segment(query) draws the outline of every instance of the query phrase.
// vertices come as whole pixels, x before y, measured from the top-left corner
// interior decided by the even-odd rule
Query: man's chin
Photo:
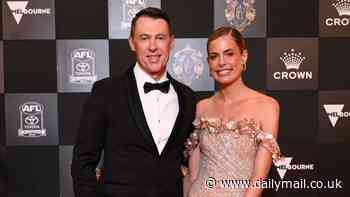
[[[149,68],[150,68],[151,71],[156,73],[161,72],[166,70],[166,64],[162,63],[151,63]]]
[[[163,75],[166,71],[166,67],[165,67],[161,69],[158,69],[152,70],[151,75],[155,76],[159,76],[159,77]]]

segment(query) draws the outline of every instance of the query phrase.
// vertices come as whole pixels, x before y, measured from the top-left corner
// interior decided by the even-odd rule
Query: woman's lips
[[[229,74],[234,70],[232,69],[219,69],[221,70],[217,70],[216,73],[220,76],[224,76]]]

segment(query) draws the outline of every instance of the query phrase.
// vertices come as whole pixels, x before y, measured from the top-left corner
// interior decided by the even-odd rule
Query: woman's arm
[[[188,157],[189,166],[187,170],[187,174],[184,176],[183,185],[184,197],[187,197],[193,183],[196,179],[199,171],[200,153],[199,142],[199,136],[194,137],[193,134],[195,134],[196,130],[195,129],[190,137],[190,138],[192,146],[195,146],[188,151],[188,153],[189,159]],[[196,106],[196,117],[200,117],[205,109],[207,108],[208,103],[209,99],[204,99],[200,101],[199,101]]]
[[[191,187],[193,183],[196,179],[198,175],[199,168],[200,152],[199,146],[197,146],[191,153],[189,159],[189,165],[187,173],[184,177],[183,183],[184,197],[187,197]]]
[[[245,197],[260,197],[263,190],[262,188],[254,187],[254,184],[259,180],[264,180],[267,178],[272,162],[272,153],[261,145],[260,145],[257,152],[255,161],[255,165],[253,175],[251,181],[251,187],[248,188],[245,194]],[[279,107],[278,102],[272,99],[267,101],[262,102],[264,103],[259,104],[259,111],[256,118],[260,121],[263,131],[271,133],[276,140],[278,132],[279,116]]]

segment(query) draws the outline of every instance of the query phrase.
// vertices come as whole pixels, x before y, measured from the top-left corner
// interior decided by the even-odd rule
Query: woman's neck
[[[237,81],[229,85],[225,86],[221,86],[217,93],[218,99],[220,99],[223,103],[228,104],[233,103],[241,99],[246,96],[249,90],[249,89],[243,82],[241,78],[240,77]]]

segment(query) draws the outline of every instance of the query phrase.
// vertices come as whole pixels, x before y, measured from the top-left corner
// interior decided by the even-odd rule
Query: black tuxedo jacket
[[[179,110],[174,127],[167,143],[160,155],[147,124],[143,111],[137,88],[133,69],[131,68],[121,77],[104,79],[95,83],[90,96],[85,103],[77,138],[73,153],[72,167],[71,172],[73,178],[75,197],[96,197],[96,179],[94,171],[98,163],[103,148],[104,150],[104,182],[105,196],[122,197],[182,197],[182,178],[180,167],[183,160],[182,154],[184,142],[193,128],[192,124],[195,114],[195,96],[192,90],[168,76],[178,96]]]

